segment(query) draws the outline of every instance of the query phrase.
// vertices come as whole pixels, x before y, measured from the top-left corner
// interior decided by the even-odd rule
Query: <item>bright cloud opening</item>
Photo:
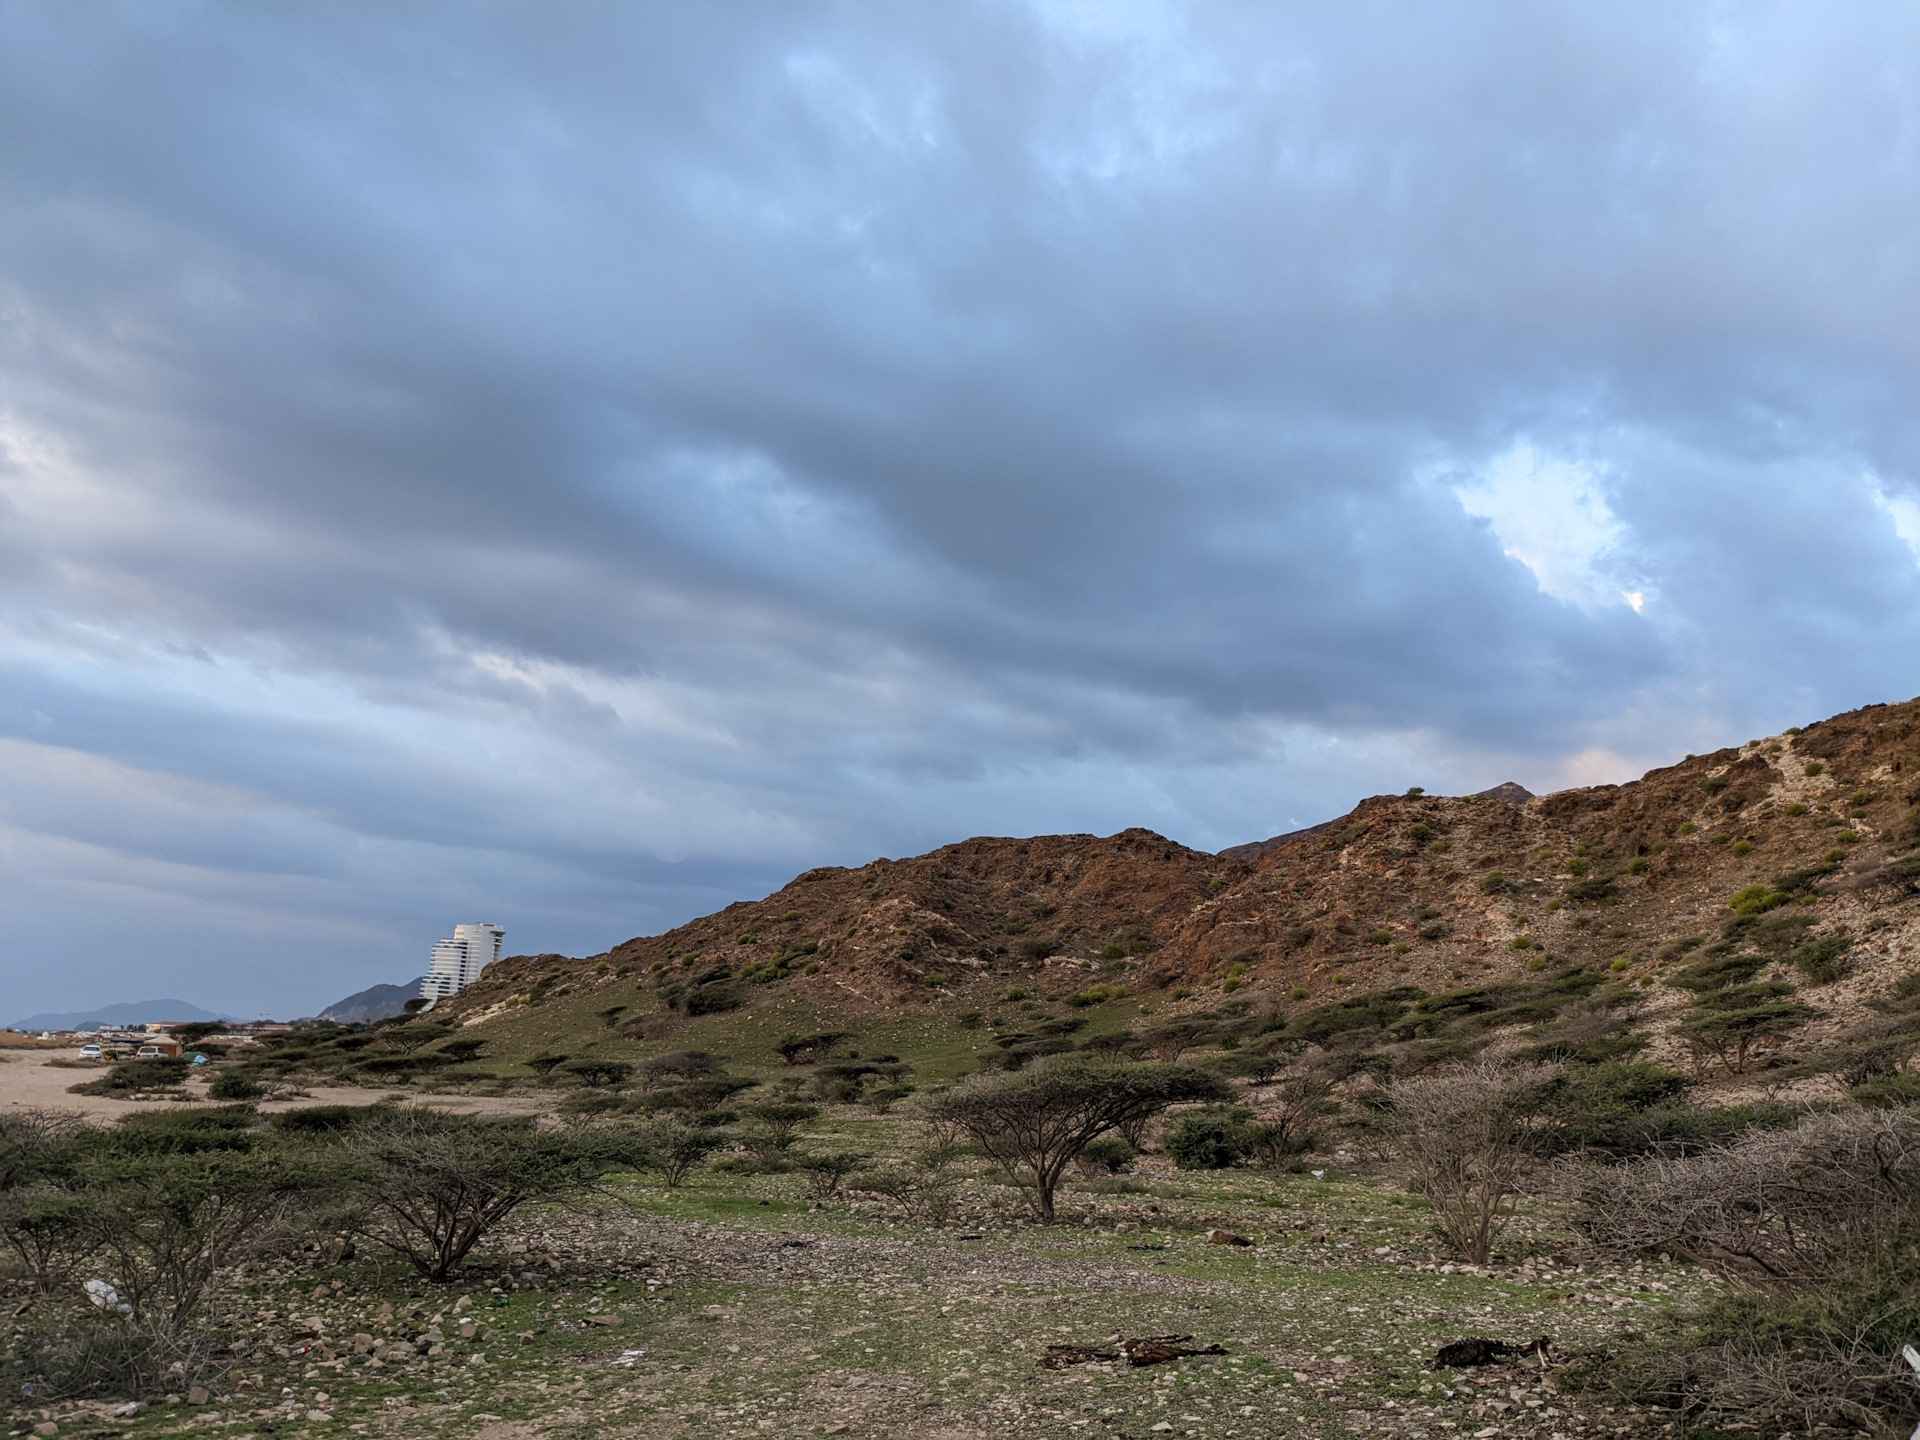
[[[1908,496],[1891,495],[1877,486],[1874,495],[1875,503],[1890,517],[1896,534],[1914,553],[1916,561],[1920,561],[1920,502]]]
[[[1527,566],[1546,595],[1589,609],[1622,604],[1642,614],[1648,598],[1644,588],[1627,588],[1621,583],[1622,551],[1629,532],[1610,509],[1595,468],[1546,454],[1522,441],[1487,463],[1476,483],[1454,486],[1454,494],[1467,513],[1488,520],[1506,555]]]

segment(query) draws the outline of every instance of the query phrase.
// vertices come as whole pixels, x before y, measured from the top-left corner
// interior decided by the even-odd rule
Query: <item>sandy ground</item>
[[[78,1113],[100,1123],[153,1108],[170,1108],[186,1102],[123,1099],[71,1094],[68,1087],[97,1078],[107,1067],[91,1064],[82,1069],[49,1065],[54,1059],[80,1060],[78,1048],[65,1050],[0,1050],[0,1109],[33,1108]],[[313,1087],[298,1098],[261,1104],[262,1113],[318,1104],[370,1105],[390,1094],[402,1094],[406,1102],[455,1113],[497,1115],[538,1114],[544,1106],[533,1098],[488,1098],[454,1095],[406,1095],[402,1092],[354,1088]],[[186,1086],[188,1093],[204,1101],[204,1081],[196,1079]]]

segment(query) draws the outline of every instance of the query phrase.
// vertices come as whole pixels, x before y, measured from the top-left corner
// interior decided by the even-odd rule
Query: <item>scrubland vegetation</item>
[[[496,1440],[630,1428],[651,1435],[1402,1435],[1907,1434],[1920,1416],[1920,1381],[1900,1359],[1920,1319],[1920,786],[1920,710],[1875,709],[1654,772],[1641,782],[1514,803],[1406,794],[1235,862],[1147,834],[969,842],[914,861],[810,872],[780,894],[590,958],[515,957],[448,1005],[373,1026],[310,1025],[244,1045],[203,1033],[210,1085],[177,1062],[133,1061],[79,1080],[90,1120],[13,1108],[0,1123],[0,1207],[13,1431],[423,1436],[457,1426]],[[1467,1339],[1485,1364],[1437,1365],[1440,1347]]]
[[[0,1220],[13,1313],[6,1365],[15,1428],[417,1433],[477,1414],[579,1432],[642,1419],[662,1433],[1033,1434],[1233,1434],[1654,1433],[1671,1426],[1808,1434],[1824,1425],[1892,1434],[1920,1411],[1898,1355],[1917,1325],[1920,1122],[1904,1104],[1703,1106],[1692,1079],[1606,1045],[1454,1054],[1497,1005],[1561,1025],[1605,1007],[1605,978],[1549,975],[1475,997],[1374,993],[1288,1017],[1228,1015],[1179,1062],[1144,1057],[1147,1042],[1062,1052],[880,1099],[871,1075],[907,1091],[906,1062],[863,1073],[848,1033],[791,1037],[752,1075],[708,1055],[664,1054],[623,1074],[541,1064],[523,1087],[542,1117],[461,1118],[414,1103],[136,1106],[113,1126],[17,1110],[0,1123]],[[1471,1336],[1550,1346],[1475,1370],[1432,1369],[1440,1345]],[[1134,1367],[1116,1342],[1166,1333],[1226,1352]],[[294,1034],[275,1049],[313,1054],[384,1030]],[[287,1088],[289,1071],[266,1060],[219,1070]]]

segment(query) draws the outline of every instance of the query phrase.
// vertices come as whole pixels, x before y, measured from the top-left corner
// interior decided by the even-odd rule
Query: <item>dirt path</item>
[[[0,1051],[0,1110],[15,1108],[47,1109],[79,1114],[99,1123],[155,1108],[176,1108],[182,1104],[205,1103],[205,1083],[194,1079],[185,1087],[192,1101],[132,1100],[72,1094],[68,1088],[99,1077],[107,1067],[89,1064],[81,1068],[53,1065],[52,1060],[76,1062],[81,1059],[77,1048],[68,1050]],[[454,1113],[496,1116],[540,1114],[546,1107],[540,1099],[408,1094],[402,1091],[320,1086],[294,1099],[263,1103],[259,1108],[264,1113],[319,1104],[364,1106],[374,1104],[390,1094],[400,1095],[404,1102]]]

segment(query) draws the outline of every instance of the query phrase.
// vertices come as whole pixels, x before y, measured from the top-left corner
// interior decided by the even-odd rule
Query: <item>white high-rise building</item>
[[[457,925],[451,937],[437,941],[433,947],[429,971],[422,981],[420,993],[422,998],[435,1001],[459,991],[479,978],[484,968],[501,957],[504,929],[498,924],[483,922]]]

